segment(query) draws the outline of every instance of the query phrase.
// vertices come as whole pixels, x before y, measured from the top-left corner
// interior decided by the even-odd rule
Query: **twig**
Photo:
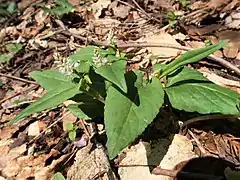
[[[17,104],[15,104],[11,106],[4,108],[5,109],[10,109],[15,108],[22,105],[27,104],[29,104],[35,102],[35,100],[31,100],[27,101],[24,101]]]
[[[85,132],[88,137],[89,140],[90,138],[90,133],[89,133],[87,128],[85,124],[83,119],[80,119],[81,126],[82,126]]]
[[[201,143],[199,141],[194,135],[195,134],[191,133],[193,132],[188,129],[188,132],[192,138],[193,138],[201,152],[202,152],[203,155],[207,155],[205,154],[207,153],[205,149]]]
[[[240,114],[238,115],[225,115],[219,114],[217,115],[207,115],[203,116],[195,117],[184,122],[182,125],[181,129],[189,125],[190,124],[201,121],[216,119],[225,119],[223,118],[227,119],[236,118],[240,118]]]
[[[64,118],[70,114],[70,112],[65,113],[62,117],[61,117],[58,119],[53,123],[45,129],[39,134],[32,139],[29,143],[30,144],[40,137],[42,135],[49,129],[55,125],[59,122]]]
[[[172,48],[187,51],[193,50],[193,48],[183,46],[179,46],[170,44],[161,43],[157,43],[139,42],[140,43],[132,42],[127,42],[125,43],[121,43],[117,44],[117,47],[121,48],[134,47],[159,47]],[[224,59],[213,55],[209,55],[208,58],[228,68],[232,70],[237,74],[240,76],[240,69],[235,66],[229,62],[225,60]]]
[[[0,100],[0,104],[15,97],[21,94],[21,92],[17,92],[19,93],[16,93],[10,96]]]
[[[18,77],[14,76],[1,73],[0,72],[0,76],[6,77],[9,78],[20,81],[33,84],[38,85],[39,85],[37,82],[28,80]]]

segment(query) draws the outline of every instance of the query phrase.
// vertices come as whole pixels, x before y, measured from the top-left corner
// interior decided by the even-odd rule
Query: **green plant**
[[[191,1],[189,0],[175,0],[178,1],[180,3],[183,8],[191,8],[192,4],[191,6]]]
[[[53,179],[54,180],[66,180],[64,176],[59,172],[58,172],[54,174]]]
[[[239,180],[240,178],[240,172],[239,171],[235,171],[231,170],[228,166],[224,171],[225,176],[227,180]]]
[[[22,45],[17,43],[15,44],[7,44],[6,47],[7,53],[0,54],[0,62],[5,62],[10,63],[8,62],[12,59],[10,58],[13,58],[15,54],[19,52],[22,48]]]
[[[205,78],[200,72],[184,67],[184,65],[197,62],[221,48],[225,45],[227,41],[222,41],[217,44],[191,51],[185,53],[177,59],[166,65],[160,64],[156,64],[153,68],[153,73],[146,79],[142,70],[125,71],[127,63],[126,58],[126,54],[121,53],[112,47],[105,50],[91,45],[81,49],[69,57],[69,61],[66,68],[60,72],[55,70],[35,71],[30,73],[30,76],[49,92],[30,105],[14,118],[9,124],[13,124],[34,113],[40,112],[46,109],[55,107],[69,99],[74,100],[76,104],[69,105],[67,108],[78,117],[87,120],[92,120],[97,117],[104,117],[105,128],[107,135],[107,146],[110,158],[114,158],[118,153],[141,134],[144,130],[153,120],[159,112],[160,108],[169,104],[174,108],[191,112],[196,112],[204,114],[214,113],[231,114],[239,114],[239,94],[235,92],[212,83]],[[165,78],[164,84],[159,80]],[[167,96],[168,101],[165,101]]]
[[[171,27],[175,27],[177,23],[177,17],[174,12],[168,12],[167,16],[168,22]]]
[[[204,42],[205,46],[209,46],[213,44],[212,43],[211,40],[206,39],[205,41],[204,39]]]
[[[70,123],[67,123],[66,126],[66,128],[68,132],[68,136],[71,141],[74,141],[76,138],[76,132],[78,128],[79,127]]]
[[[72,12],[74,10],[74,6],[67,0],[55,0],[55,6],[52,8],[51,9],[47,8],[44,7],[44,9],[43,7],[44,11],[49,13],[52,14],[59,16],[63,16],[61,15],[66,14]]]
[[[17,5],[15,1],[9,1],[11,2],[1,3],[0,4],[0,17],[10,17],[12,13],[16,12],[17,10]]]

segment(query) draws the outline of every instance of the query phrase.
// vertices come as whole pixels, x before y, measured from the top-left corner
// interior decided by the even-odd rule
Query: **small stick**
[[[207,152],[206,151],[204,147],[203,146],[199,141],[194,135],[195,134],[191,133],[193,132],[188,129],[188,133],[189,133],[196,143],[198,147],[204,156],[205,156]]]
[[[196,117],[190,119],[184,122],[183,123],[181,129],[182,129],[192,123],[198,122],[201,121],[216,119],[221,119],[225,118],[227,119],[236,118],[240,118],[240,114],[238,115],[225,115],[220,114],[216,115],[208,115]]]
[[[9,78],[20,81],[33,84],[38,85],[39,85],[37,82],[28,80],[18,77],[14,76],[1,73],[0,72],[0,76],[6,77]]]
[[[42,135],[49,129],[55,125],[68,115],[71,113],[69,112],[66,113],[61,117],[58,119],[53,123],[45,129],[39,134],[32,139],[29,143],[30,144],[40,137]]]
[[[0,104],[1,104],[6,101],[11,99],[21,94],[21,92],[17,92],[19,93],[16,93],[10,96],[0,100]]]

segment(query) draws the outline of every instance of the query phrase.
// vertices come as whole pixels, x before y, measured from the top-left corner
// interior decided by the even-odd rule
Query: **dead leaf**
[[[163,43],[176,45],[180,45],[171,35],[165,32],[161,32],[158,34],[148,36],[141,40],[142,41],[146,41],[150,44],[153,43]],[[150,50],[151,51],[153,55],[169,58],[170,57],[174,57],[178,55],[179,50],[171,48],[157,47],[151,47]]]
[[[31,4],[35,1],[38,1],[36,0],[21,0],[18,4],[18,9],[22,10],[29,6]]]
[[[40,130],[38,121],[35,121],[35,122],[29,125],[28,130],[28,136],[36,136],[40,134]]]
[[[238,50],[240,50],[236,47],[232,47],[228,48],[223,48],[223,52],[225,57],[229,58],[233,58],[232,59],[236,57],[238,53]]]
[[[2,129],[0,129],[0,139],[2,140],[6,140],[12,137],[12,135],[20,128],[16,125],[11,125],[13,126],[7,126]]]
[[[210,0],[210,2],[206,5],[210,8],[217,8],[228,4],[229,0]]]
[[[190,47],[194,48],[195,49],[201,48],[205,47],[205,44],[203,42],[195,41],[187,41],[186,43],[190,45]]]
[[[9,178],[12,177],[16,176],[19,172],[21,168],[17,162],[15,158],[15,160],[12,160],[8,162],[7,167],[6,165],[2,171],[2,175],[3,175]]]
[[[8,154],[3,156],[1,154],[0,159],[0,169],[3,168],[5,168],[6,165],[14,159],[21,155],[22,154],[26,151],[26,146],[27,148],[26,144],[24,144],[20,146],[10,150]]]
[[[228,28],[240,29],[240,12],[238,11],[233,11],[225,20],[225,26],[230,27]]]
[[[120,5],[113,8],[114,17],[115,16],[123,19],[127,17],[129,14],[131,7],[123,5]]]
[[[41,9],[40,11],[36,13],[35,18],[36,21],[38,26],[44,23],[46,23],[46,20],[48,16],[48,13],[45,12]]]
[[[236,48],[240,49],[240,31],[226,30],[227,31],[222,31],[217,34],[217,35],[219,39],[219,40],[223,40],[225,39],[229,40],[229,44],[232,46],[236,47]]]
[[[111,0],[98,0],[97,2],[91,5],[91,8],[96,19],[100,18],[99,17],[102,13],[102,11],[103,9],[108,7],[111,2]]]
[[[1,156],[6,156],[10,150],[9,146],[5,145],[6,146],[0,146],[0,152]]]

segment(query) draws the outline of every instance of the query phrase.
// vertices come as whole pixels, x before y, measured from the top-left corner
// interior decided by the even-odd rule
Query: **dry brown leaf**
[[[222,31],[217,34],[219,39],[222,40],[226,39],[229,40],[229,44],[228,45],[236,47],[240,49],[240,31],[236,31],[228,30],[226,31]]]
[[[38,121],[34,121],[36,122],[30,124],[28,128],[28,136],[36,136],[40,134],[40,130]]]
[[[209,0],[211,1],[207,4],[209,8],[217,8],[228,4],[229,0]]]
[[[153,43],[163,43],[175,45],[180,45],[171,35],[165,32],[160,32],[159,34],[151,35],[141,40],[141,41],[145,41],[149,43],[149,44]],[[178,54],[179,50],[171,48],[157,47],[153,47],[149,48],[153,55],[169,58],[170,57],[176,57]]]
[[[113,8],[114,17],[115,16],[123,19],[127,17],[129,14],[131,7],[123,5],[120,5]]]
[[[48,13],[47,13],[42,10],[40,10],[40,11],[36,13],[35,18],[36,21],[38,26],[44,23],[46,23],[46,20],[48,16]]]
[[[240,12],[238,11],[233,11],[225,20],[225,26],[230,28],[239,29],[240,29]]]
[[[12,135],[20,128],[16,125],[11,125],[13,126],[7,126],[2,129],[0,129],[0,139],[2,140],[6,140],[12,137]]]
[[[238,52],[239,49],[236,47],[232,47],[228,48],[223,48],[223,53],[225,57],[230,58],[235,58],[237,56]]]
[[[9,161],[7,165],[7,167],[6,165],[2,171],[2,175],[4,175],[6,177],[10,178],[16,176],[19,172],[21,168],[17,162],[17,160],[15,159],[10,161]]]
[[[10,162],[14,159],[21,155],[22,154],[26,151],[26,146],[27,148],[26,144],[24,144],[20,146],[10,150],[8,154],[3,156],[1,154],[0,159],[0,169],[3,168]]]
[[[186,43],[189,45],[191,45],[189,46],[195,49],[201,48],[205,47],[205,44],[203,42],[195,41],[187,41]]]
[[[97,2],[91,5],[91,8],[96,19],[100,18],[99,17],[102,13],[102,11],[103,9],[108,7],[111,2],[111,0],[98,0]]]

